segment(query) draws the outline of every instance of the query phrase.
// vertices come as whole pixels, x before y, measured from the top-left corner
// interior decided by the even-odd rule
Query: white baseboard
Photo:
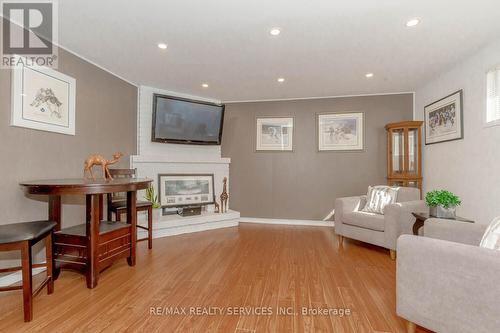
[[[21,271],[17,271],[7,275],[0,277],[0,287],[4,287],[12,285],[22,281],[22,273]],[[46,269],[47,268],[43,267],[32,268],[32,275],[35,275],[40,273],[46,270]]]
[[[240,220],[240,223],[258,223],[267,224],[290,225],[311,226],[334,227],[334,221],[330,221],[308,220],[286,219],[259,218],[242,217]]]

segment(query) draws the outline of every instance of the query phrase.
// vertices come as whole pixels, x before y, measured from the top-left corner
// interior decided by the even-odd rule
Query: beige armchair
[[[398,239],[397,280],[396,290],[397,296],[397,314],[408,321],[408,332],[414,332],[416,324],[440,333],[463,333],[468,332],[483,333],[500,332],[500,289],[498,279],[500,275],[500,251],[478,247],[487,225],[432,218],[427,220],[424,225],[424,237],[404,235]]]
[[[420,200],[420,190],[416,188],[404,187],[398,189],[397,199],[395,204],[390,204],[385,207],[383,215],[361,211],[366,202],[366,196],[362,196],[339,198],[335,200],[335,231],[339,238],[340,245],[345,237],[354,239],[386,248],[390,250],[391,258],[395,260],[396,254],[396,242],[398,237],[402,234],[412,234],[412,227],[415,220],[411,212],[422,212],[428,210],[425,205],[424,201]]]

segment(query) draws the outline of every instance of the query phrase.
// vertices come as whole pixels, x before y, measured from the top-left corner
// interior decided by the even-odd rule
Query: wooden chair
[[[22,286],[14,286],[0,287],[0,291],[23,290],[24,321],[27,322],[31,321],[33,316],[33,297],[37,295],[46,285],[48,294],[52,294],[54,290],[53,273],[52,238],[52,234],[57,222],[47,221],[29,222],[0,225],[0,251],[8,251],[19,250],[21,253],[21,266],[8,268],[0,269],[0,273],[22,271]],[[45,238],[46,258],[46,264],[32,264],[32,246]],[[46,267],[46,278],[33,292],[32,281],[32,269],[38,267]]]
[[[111,193],[107,195],[107,219],[112,222],[112,216],[114,212],[117,221],[121,221],[121,215],[127,213],[126,197],[124,193]],[[148,225],[147,227],[137,224],[137,228],[147,230],[148,234],[146,238],[137,239],[137,242],[142,241],[148,241],[148,248],[152,250],[152,208],[152,204],[147,201],[137,201],[136,208],[137,212],[143,211],[147,211],[148,221]],[[134,178],[136,174],[136,169],[109,169],[110,173],[113,178]]]

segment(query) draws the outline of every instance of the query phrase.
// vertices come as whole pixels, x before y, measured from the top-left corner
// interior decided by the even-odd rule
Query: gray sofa
[[[424,237],[404,235],[398,239],[397,280],[397,314],[409,321],[408,332],[413,332],[416,324],[437,332],[450,333],[470,332],[481,333],[500,332],[500,251],[482,248],[478,246],[488,225],[476,224],[439,219],[428,219],[424,225]]]
[[[391,258],[395,259],[397,238],[402,234],[411,234],[413,224],[416,220],[411,213],[428,211],[424,201],[420,200],[420,190],[416,188],[404,187],[400,187],[398,191],[396,203],[385,206],[384,215],[362,212],[361,210],[364,206],[366,202],[366,195],[361,196],[338,198],[335,202],[335,232],[339,237],[340,245],[344,237],[350,238],[376,245],[389,249],[391,254]]]

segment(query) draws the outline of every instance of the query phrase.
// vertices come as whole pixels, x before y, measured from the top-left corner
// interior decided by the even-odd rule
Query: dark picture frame
[[[174,173],[170,174],[158,174],[158,199],[160,204],[162,208],[166,208],[183,207],[197,205],[203,206],[213,204],[215,203],[215,193],[214,174],[185,174]],[[210,197],[211,201],[208,202],[198,203],[177,204],[177,203],[170,205],[166,204],[166,205],[162,204],[162,200],[164,195],[163,192],[163,184],[162,177],[184,177],[188,178],[199,177],[211,177],[212,196]]]
[[[463,103],[463,88],[450,94],[434,102],[429,104],[424,107],[424,129],[425,145],[429,145],[439,143],[464,139]]]

